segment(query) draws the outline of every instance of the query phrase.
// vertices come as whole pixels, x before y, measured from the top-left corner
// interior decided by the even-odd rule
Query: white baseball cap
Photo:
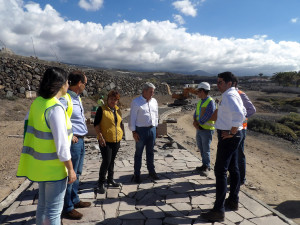
[[[205,90],[209,90],[208,91],[210,90],[210,86],[209,83],[205,82],[202,82],[198,84],[198,89],[202,89],[201,88]]]

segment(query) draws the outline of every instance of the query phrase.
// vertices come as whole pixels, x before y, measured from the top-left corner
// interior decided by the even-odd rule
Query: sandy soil
[[[299,147],[292,143],[281,139],[248,131],[245,143],[245,148],[247,160],[247,184],[240,188],[276,209],[300,225],[300,155],[296,148]],[[13,101],[5,100],[0,99],[0,165],[0,202],[4,199],[24,181],[15,177],[22,145],[23,125],[23,120],[28,110],[32,100],[24,99],[17,99]],[[177,119],[177,123],[172,123],[168,124],[168,131],[174,138],[201,159],[201,157],[195,145],[195,130],[192,124],[192,111],[185,111],[169,116]],[[214,164],[217,146],[217,138],[215,134],[213,140],[211,147],[211,153],[212,163]],[[86,111],[92,108],[93,102],[90,98],[83,100]],[[157,96],[158,101],[165,104],[173,101],[170,97],[165,97]],[[122,98],[123,108],[128,108],[131,100],[130,98]],[[271,112],[263,111],[263,107],[258,107],[258,115]],[[255,105],[258,106],[261,104],[254,101]],[[88,117],[89,112],[85,113]]]

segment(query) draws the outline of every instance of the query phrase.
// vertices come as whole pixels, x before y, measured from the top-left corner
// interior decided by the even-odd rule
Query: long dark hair
[[[60,68],[56,67],[52,67],[47,69],[44,74],[42,80],[40,84],[40,87],[38,92],[39,96],[44,97],[42,98],[48,99],[54,97],[58,92],[61,88],[66,82],[68,80],[68,76],[67,72]]]

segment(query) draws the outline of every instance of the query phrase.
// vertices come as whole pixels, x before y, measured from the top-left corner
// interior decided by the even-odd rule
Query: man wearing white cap
[[[202,167],[196,167],[196,170],[202,175],[207,176],[208,171],[210,171],[210,145],[212,140],[212,136],[214,132],[214,121],[210,120],[216,108],[214,100],[208,94],[210,90],[210,85],[206,82],[201,82],[198,86],[198,96],[200,99],[197,105],[194,115],[194,120],[193,124],[196,129],[196,140],[198,148],[201,154],[202,160]]]

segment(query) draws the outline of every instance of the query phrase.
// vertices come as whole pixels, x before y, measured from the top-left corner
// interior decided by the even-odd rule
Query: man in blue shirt
[[[69,74],[68,78],[69,82],[69,89],[65,97],[59,99],[65,107],[68,115],[69,115],[72,123],[73,134],[74,134],[71,145],[71,158],[74,170],[77,176],[77,180],[72,184],[68,184],[66,191],[64,202],[64,216],[70,219],[81,219],[83,215],[74,208],[83,208],[88,207],[92,204],[89,202],[84,202],[80,200],[78,195],[79,179],[80,174],[81,175],[82,171],[85,152],[84,137],[88,132],[85,120],[84,109],[81,100],[80,95],[84,90],[87,83],[87,79],[83,72],[79,71],[74,71]]]
[[[202,160],[202,167],[196,167],[196,170],[202,175],[207,176],[208,171],[210,171],[210,145],[212,140],[212,136],[214,132],[214,123],[216,122],[210,120],[215,110],[215,103],[213,99],[208,95],[210,90],[210,85],[206,82],[201,82],[198,86],[198,96],[200,99],[197,105],[194,115],[194,120],[193,124],[196,129],[196,140],[198,148],[201,154]]]

